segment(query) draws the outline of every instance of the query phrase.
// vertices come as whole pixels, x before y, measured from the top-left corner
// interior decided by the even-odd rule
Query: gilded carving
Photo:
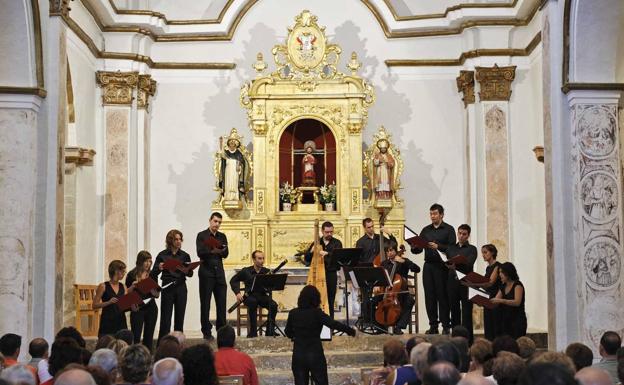
[[[355,247],[355,245],[360,236],[359,230],[360,226],[352,226],[351,229],[351,235],[352,247]]]
[[[476,79],[480,85],[480,90],[479,95],[481,101],[509,101],[512,92],[511,85],[515,77],[515,72],[516,66],[512,66],[500,67],[495,64],[494,67],[475,67],[476,71]]]
[[[354,212],[358,212],[360,211],[360,207],[359,190],[357,189],[352,189],[351,199],[351,203],[352,205],[351,210]]]
[[[300,115],[314,115],[321,116],[337,125],[342,126],[344,122],[344,117],[343,110],[340,106],[330,105],[293,105],[284,107],[280,106],[273,108],[270,118],[273,125],[277,126],[286,120],[290,120],[292,117]]]
[[[256,231],[256,249],[259,250],[264,250],[264,229],[260,228],[257,228]]]
[[[461,70],[459,75],[456,79],[457,87],[459,93],[460,91],[463,95],[462,99],[466,108],[470,104],[475,104],[475,99],[474,88],[475,82],[474,75],[474,71]]]
[[[261,214],[265,213],[265,208],[264,189],[259,189],[256,191],[257,209],[257,213]]]
[[[399,149],[391,142],[391,136],[382,125],[373,137],[373,143],[364,154],[363,169],[364,175],[367,181],[366,188],[369,192],[369,202],[376,208],[390,208],[394,207],[395,203],[400,202],[396,194],[400,188],[400,177],[403,171],[403,163]]]
[[[114,72],[98,71],[96,74],[96,81],[99,86],[103,88],[102,99],[104,105],[131,105],[133,97],[132,96],[133,90],[138,84],[138,72]]]
[[[91,149],[84,148],[78,147],[65,147],[65,163],[67,164],[72,163],[78,165],[91,165],[93,161],[94,155],[96,154],[95,150]]]
[[[151,79],[151,75],[139,75],[138,78],[137,104],[138,108],[142,108],[147,109],[149,104],[149,97],[154,95],[156,91],[156,86],[157,82],[155,80]]]

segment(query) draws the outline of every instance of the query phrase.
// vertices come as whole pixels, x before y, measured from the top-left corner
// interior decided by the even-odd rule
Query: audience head
[[[230,325],[225,325],[218,329],[217,334],[217,344],[218,348],[233,348],[234,346],[236,337],[234,329]]]
[[[525,361],[519,356],[517,354],[503,351],[498,354],[496,358],[494,358],[492,366],[492,374],[498,385],[516,385],[522,373],[526,367]]]
[[[29,354],[33,359],[39,358],[43,359],[48,358],[48,354],[49,346],[47,342],[44,338],[34,338],[29,345]]]
[[[439,361],[445,361],[453,364],[456,368],[460,368],[461,362],[460,356],[460,352],[454,344],[449,341],[443,341],[432,344],[428,352],[428,362],[429,366],[430,366]]]
[[[143,345],[139,344],[135,344],[129,346],[122,351],[120,356],[119,365],[122,377],[124,381],[130,384],[138,384],[146,382],[148,377],[152,362],[151,355],[148,349]]]
[[[90,366],[94,366],[98,367],[102,369],[109,375],[111,379],[116,379],[118,372],[118,356],[113,350],[104,348],[97,350],[93,353],[90,360],[88,364]]]
[[[109,334],[107,334],[100,337],[99,337],[94,350],[98,350],[100,349],[107,348],[114,340],[115,342],[115,337]]]
[[[469,350],[469,353],[471,361],[471,370],[475,370],[479,367],[483,366],[484,363],[489,360],[493,357],[492,348],[492,343],[488,340],[481,338],[475,340]]]
[[[113,380],[101,367],[97,366],[87,366],[85,369],[92,377],[96,385],[109,385],[116,384],[116,378]]]
[[[535,353],[536,349],[536,345],[534,341],[530,338],[526,336],[521,336],[516,341],[518,345],[519,349],[519,353],[520,357],[526,360],[530,358]]]
[[[538,364],[531,364],[527,367],[519,378],[518,385],[578,385],[573,376],[570,374],[568,370],[557,364],[551,363],[540,363]]]
[[[183,351],[180,359],[185,377],[184,381],[185,385],[193,385],[214,384],[218,382],[218,378],[215,370],[213,353],[209,345],[205,344],[200,344],[189,347]]]
[[[121,329],[115,333],[114,337],[119,340],[123,340],[125,342],[129,345],[132,345],[134,342],[134,336],[132,332],[130,330],[126,329]]]
[[[180,331],[172,331],[169,335],[173,336],[174,337],[178,340],[179,343],[181,348],[184,348],[185,346],[186,337],[184,333]]]
[[[548,363],[554,363],[559,365],[563,367],[569,371],[572,376],[577,372],[576,368],[574,363],[571,358],[566,355],[567,354],[560,352],[548,351],[540,354],[531,360],[531,364]]]
[[[460,366],[457,368],[461,373],[467,373],[470,362],[469,353],[469,346],[467,338],[463,337],[451,337],[450,342],[458,349],[460,356]]]
[[[124,348],[128,347],[128,345],[125,341],[121,340],[115,339],[107,346],[107,348],[113,350],[118,356],[119,357],[121,353]]]
[[[452,328],[451,335],[451,337],[463,337],[467,339],[469,339],[469,333],[467,328],[462,325],[457,325]]]
[[[575,376],[576,379],[580,385],[613,385],[613,381],[611,377],[607,371],[603,369],[597,367],[589,366],[591,367],[586,367],[577,372]]]
[[[401,366],[407,363],[407,359],[405,347],[402,341],[397,339],[390,339],[384,343],[383,348],[384,366]]]
[[[68,326],[70,327],[64,327],[58,331],[58,332],[55,337],[55,339],[61,337],[66,337],[74,339],[82,349],[86,347],[86,342],[83,337],[81,333],[74,327],[72,326]]]
[[[519,354],[519,347],[517,341],[511,337],[507,335],[503,335],[495,338],[492,343],[492,352],[493,356],[497,356],[499,352],[504,351],[510,352],[512,353]]]
[[[456,385],[459,381],[461,379],[461,375],[454,365],[448,362],[440,361],[433,364],[424,372],[422,380],[422,385]]]
[[[606,331],[602,336],[600,341],[600,345],[599,349],[601,356],[606,357],[612,357],[616,356],[618,350],[621,346],[621,338],[616,332],[612,331]]]
[[[475,372],[471,372],[473,373],[467,373],[458,383],[458,385],[492,385],[492,382],[480,374]]]
[[[423,337],[415,336],[407,340],[405,344],[405,349],[407,353],[407,357],[409,358],[411,354],[412,349],[417,345],[427,341]]]
[[[410,362],[413,367],[414,371],[418,377],[418,378],[422,378],[425,371],[428,367],[428,352],[432,344],[428,342],[422,342],[415,346],[412,350],[410,356]]]
[[[8,333],[0,337],[0,353],[6,358],[17,359],[20,353],[21,341],[21,336],[12,333]]]
[[[158,361],[165,358],[172,358],[179,359],[182,351],[181,345],[178,339],[171,335],[166,335],[161,338],[155,353],[154,360]]]
[[[74,369],[66,370],[59,374],[55,380],[53,385],[96,385],[94,380],[90,373],[83,369],[79,369]]]
[[[152,370],[152,385],[182,385],[184,382],[184,378],[182,366],[176,359],[170,358],[165,358],[156,362]]]
[[[14,385],[37,385],[37,381],[35,377],[31,371],[25,366],[27,365],[17,364],[2,370],[0,377],[1,378]]]
[[[63,370],[68,365],[73,363],[80,364],[82,363],[82,349],[73,338],[65,337],[59,337],[52,343],[50,356],[48,362],[48,371],[50,375],[55,376]]]
[[[321,303],[320,293],[316,287],[311,285],[307,285],[302,289],[298,298],[297,304],[299,308],[318,308]]]

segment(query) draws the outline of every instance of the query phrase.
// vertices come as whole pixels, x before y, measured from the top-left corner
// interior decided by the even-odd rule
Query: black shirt
[[[447,251],[447,256],[450,258],[460,255],[462,255],[466,257],[468,261],[468,264],[460,264],[456,265],[456,270],[466,274],[473,271],[474,265],[476,261],[477,257],[477,250],[475,246],[470,244],[467,241],[463,246],[458,243],[449,247]]]
[[[207,270],[207,274],[221,277],[225,277],[222,259],[227,258],[229,251],[227,244],[227,238],[225,234],[218,231],[213,235],[209,228],[203,231],[198,233],[196,241],[197,254],[202,262],[201,267]],[[225,247],[216,253],[212,253],[212,248],[204,242],[210,237],[215,238]]]
[[[437,228],[432,224],[424,227],[419,235],[430,242],[434,242],[438,244],[438,250],[446,253],[448,246],[456,244],[456,236],[454,227],[444,222],[442,222]],[[426,248],[425,251],[425,262],[436,263],[443,263],[438,253],[434,249]],[[421,253],[424,249],[416,248],[411,248],[412,253],[417,254]]]
[[[405,262],[401,263],[397,263],[397,267],[395,273],[400,275],[405,278],[407,278],[410,271],[415,273],[419,273],[421,269],[417,264],[406,258],[404,258]],[[390,275],[395,263],[389,259],[384,260],[381,265],[381,266],[387,270]],[[394,277],[390,277],[391,279]]]
[[[375,256],[379,254],[380,248],[380,235],[375,233],[372,238],[365,234],[357,240],[356,244],[356,248],[361,248],[363,249],[361,257],[359,263],[370,263],[374,261]],[[390,234],[390,240],[396,240],[394,236]],[[384,243],[388,238],[384,236]]]
[[[320,339],[320,335],[323,325],[328,327],[345,333],[352,336],[356,334],[353,328],[332,319],[319,308],[295,308],[290,311],[288,317],[285,330],[285,335],[294,341],[294,351],[301,349],[322,349],[322,344]]]
[[[194,274],[192,270],[186,275],[182,272],[178,270],[171,272],[168,270],[159,270],[159,264],[173,258],[178,260],[184,264],[187,264],[191,262],[190,255],[181,249],[174,255],[171,250],[165,249],[158,254],[156,258],[152,269],[150,275],[153,279],[157,281],[158,275],[162,273],[161,281],[163,285],[176,281],[176,284],[182,283],[186,280],[186,276],[190,277]]]
[[[271,271],[268,268],[262,267],[258,273],[253,265],[242,269],[233,276],[230,280],[230,284],[232,291],[236,294],[240,293],[241,289],[240,284],[242,281],[245,285],[245,293],[249,293],[254,279],[256,275],[261,274],[267,274]]]
[[[326,245],[322,237],[319,242],[323,250],[329,253],[324,259],[325,269],[327,271],[337,271],[339,268],[337,264],[338,263],[332,264],[332,259],[331,254],[333,250],[338,249],[343,247],[341,241],[337,239],[332,237]],[[311,262],[313,254],[312,251],[313,243],[308,249],[306,253],[304,259],[308,266]]]

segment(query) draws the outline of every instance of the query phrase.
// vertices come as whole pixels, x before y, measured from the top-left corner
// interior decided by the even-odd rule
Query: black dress
[[[505,288],[501,286],[502,298],[508,300],[514,300],[516,286],[521,286],[523,289],[523,293],[520,306],[500,305],[500,309],[502,324],[502,334],[509,335],[515,339],[526,335],[527,326],[527,322],[525,310],[525,296],[524,287],[521,282],[518,281],[513,284],[509,292],[505,293]]]
[[[130,313],[130,324],[134,337],[134,342],[137,343],[141,342],[141,337],[143,336],[142,344],[152,351],[154,332],[158,314],[158,308],[155,299],[149,294],[141,295],[142,299],[152,298],[147,303],[140,306],[138,310]],[[128,273],[126,279],[126,286],[130,287],[136,280],[137,269],[135,268]]]
[[[111,304],[111,305],[104,307],[101,312],[99,329],[98,333],[98,337],[108,334],[113,335],[118,331],[123,329],[127,329],[127,324],[124,312],[121,312],[116,304]],[[118,292],[115,293],[109,281],[105,281],[105,289],[101,299],[102,302],[106,302],[113,298],[119,298],[125,295],[125,288],[123,283],[119,282]]]
[[[483,309],[484,319],[484,334],[487,339],[491,341],[497,336],[502,334],[500,312],[500,308],[489,309],[485,308]],[[485,289],[488,293],[490,298],[494,298],[498,292],[501,286],[500,279],[500,275],[496,282],[491,286]],[[486,267],[485,277],[489,279],[495,268],[500,267],[500,262],[494,262],[493,264]]]
[[[285,334],[294,341],[292,360],[292,370],[295,382],[295,385],[308,385],[310,375],[317,385],[328,385],[327,365],[321,340],[320,335],[323,325],[336,330],[344,332],[352,336],[355,335],[354,329],[342,323],[333,320],[319,308],[294,308],[289,313],[285,330]]]

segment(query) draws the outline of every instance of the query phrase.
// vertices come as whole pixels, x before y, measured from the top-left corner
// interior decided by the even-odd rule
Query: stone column
[[[30,282],[32,278],[34,248],[35,194],[37,187],[37,136],[38,114],[42,100],[39,96],[31,95],[0,94],[0,263],[3,267],[0,271],[0,315],[0,334],[11,333],[19,334],[27,341],[32,329],[31,320],[32,309],[30,300],[32,293]]]
[[[624,287],[622,283],[622,184],[618,111],[619,93],[611,91],[572,91],[567,95],[571,114],[571,135],[572,157],[571,174],[573,186],[573,209],[574,254],[577,270],[577,291],[568,295],[577,296],[578,306],[580,339],[597,353],[601,336],[607,330],[617,331],[620,335],[624,332]]]
[[[157,86],[157,82],[151,78],[151,75],[139,75],[137,94],[137,104],[136,147],[136,186],[137,194],[135,215],[137,219],[134,225],[136,234],[136,247],[138,253],[138,250],[147,248],[147,240],[149,239],[150,227],[150,196],[149,192],[150,138],[150,117],[149,98],[155,95]]]
[[[511,84],[515,77],[515,66],[501,67],[496,66],[492,67],[476,67],[476,79],[480,85],[479,95],[482,106],[482,123],[484,128],[485,144],[485,174],[484,181],[486,193],[485,204],[487,214],[486,221],[486,242],[493,243],[498,248],[500,257],[507,260],[510,256],[509,171],[509,144],[508,140],[509,120],[509,101],[511,94]]]

